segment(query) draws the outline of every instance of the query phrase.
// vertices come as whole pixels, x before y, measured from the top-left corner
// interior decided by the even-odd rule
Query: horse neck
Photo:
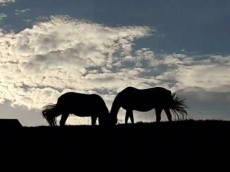
[[[113,116],[117,117],[118,113],[119,110],[121,106],[120,99],[117,97],[119,96],[117,96],[114,101],[112,105],[111,112],[109,113]]]
[[[106,117],[109,113],[109,111],[106,105],[106,103],[102,109],[101,113],[100,114],[102,117]]]

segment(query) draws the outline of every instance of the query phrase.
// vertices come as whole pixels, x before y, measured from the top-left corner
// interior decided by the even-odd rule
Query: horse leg
[[[131,109],[130,114],[131,123],[134,124],[134,120],[133,111]]]
[[[67,119],[69,115],[68,113],[63,113],[60,121],[60,126],[64,126]]]
[[[130,118],[132,124],[134,124],[134,122],[133,111],[131,110],[126,110],[125,123],[126,125],[128,122],[128,118]]]
[[[96,124],[97,117],[95,116],[91,116],[91,122],[92,126],[95,126]]]
[[[156,122],[160,122],[161,118],[161,116],[162,108],[157,108],[155,109],[156,115]]]
[[[167,116],[169,122],[173,121],[172,120],[172,116],[170,111],[169,108],[165,108],[164,110]]]
[[[125,123],[126,124],[128,124],[129,114],[128,112],[130,111],[126,110]]]

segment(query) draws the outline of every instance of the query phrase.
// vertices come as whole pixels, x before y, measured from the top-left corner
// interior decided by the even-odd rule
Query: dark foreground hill
[[[1,128],[1,139],[2,157],[8,158],[12,161],[17,161],[21,160],[34,163],[38,162],[42,165],[37,166],[51,165],[53,170],[57,170],[62,165],[67,163],[66,168],[73,164],[77,168],[82,166],[86,168],[95,168],[99,166],[109,165],[111,167],[106,171],[113,171],[112,169],[125,165],[128,169],[145,168],[156,169],[156,167],[161,168],[167,167],[168,168],[185,166],[190,169],[201,165],[206,168],[214,167],[219,168],[229,164],[230,156],[230,122],[226,121],[184,121],[180,122],[144,123],[140,123],[133,125],[118,125],[114,127],[105,128],[101,127],[81,126],[53,127],[33,127]]]

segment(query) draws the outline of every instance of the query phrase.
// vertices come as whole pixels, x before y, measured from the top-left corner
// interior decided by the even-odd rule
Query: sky
[[[17,118],[25,126],[47,125],[41,114],[42,107],[50,103],[56,103],[58,97],[66,92],[73,91],[88,94],[98,94],[103,97],[110,110],[115,95],[125,88],[131,86],[142,89],[160,86],[171,90],[187,100],[189,119],[215,119],[230,120],[230,114],[230,10],[230,1],[226,0],[219,1],[215,0],[204,1],[196,0],[191,1],[177,0],[126,0],[109,1],[105,0],[38,0],[34,1],[28,0],[0,0],[0,118]],[[135,122],[151,122],[155,120],[155,112],[154,110],[144,113],[134,111]],[[67,124],[89,124],[91,119],[72,116],[67,119]],[[124,112],[121,108],[118,118],[120,123],[124,122]],[[164,112],[161,116],[166,119]]]

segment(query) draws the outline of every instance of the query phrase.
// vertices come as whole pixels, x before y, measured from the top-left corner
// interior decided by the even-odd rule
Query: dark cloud
[[[185,98],[186,98],[186,102],[189,108],[188,110],[189,114],[188,118],[195,119],[222,119],[229,120],[230,118],[230,92],[220,92],[223,90],[212,91],[208,91],[202,88],[197,87],[193,87],[191,88],[187,88],[182,90],[178,90],[178,94]]]

